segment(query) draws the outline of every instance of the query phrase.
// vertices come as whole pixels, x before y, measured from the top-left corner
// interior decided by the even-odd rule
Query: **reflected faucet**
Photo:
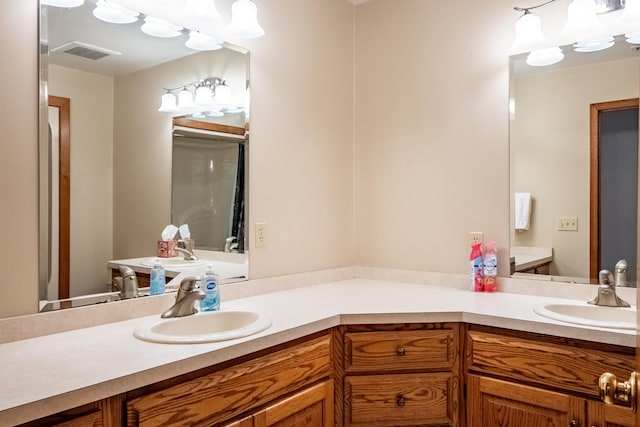
[[[137,277],[133,269],[127,266],[122,265],[117,268],[120,272],[121,276],[117,276],[112,279],[112,283],[120,292],[120,297],[124,299],[135,298],[137,297],[138,289]]]
[[[178,247],[175,248],[176,250],[184,255],[184,260],[193,261],[199,260],[198,258],[194,253],[194,249],[192,245],[192,241],[178,240]]]
[[[601,270],[599,273],[599,282],[598,293],[594,299],[588,301],[588,303],[599,306],[618,307],[630,307],[630,304],[618,297],[615,290],[616,284],[613,274],[607,270]]]
[[[238,247],[238,243],[237,242],[233,243],[236,239],[236,237],[235,236],[231,236],[225,239],[225,241],[224,252],[237,252]]]
[[[617,262],[615,266],[614,275],[615,285],[624,287],[629,285],[628,263],[626,259],[622,259]]]
[[[199,279],[193,276],[190,276],[183,279],[180,284],[176,297],[176,301],[173,306],[161,314],[161,318],[181,317],[195,314],[199,311],[195,307],[195,302],[204,299],[206,293],[195,287]]]

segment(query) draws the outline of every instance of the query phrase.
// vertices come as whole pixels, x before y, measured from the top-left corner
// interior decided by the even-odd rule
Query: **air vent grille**
[[[74,41],[52,49],[51,48],[51,53],[63,53],[73,55],[95,61],[111,55],[121,55],[121,53],[108,49],[80,42]]]

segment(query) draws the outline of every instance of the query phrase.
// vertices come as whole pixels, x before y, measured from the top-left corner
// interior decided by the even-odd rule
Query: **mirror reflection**
[[[51,113],[41,121],[41,143],[51,156],[41,164],[46,202],[41,214],[46,227],[41,226],[48,253],[41,257],[40,299],[43,310],[77,304],[45,304],[50,300],[91,295],[100,301],[113,298],[112,277],[120,275],[119,266],[125,264],[137,273],[139,287],[144,288],[150,260],[155,259],[162,230],[169,224],[191,226],[191,238],[195,243],[194,253],[203,267],[210,262],[220,270],[221,280],[247,280],[248,256],[244,239],[244,211],[248,203],[244,189],[248,120],[245,107],[248,97],[248,53],[243,49],[225,43],[214,50],[197,50],[187,47],[188,30],[173,38],[153,37],[140,31],[141,16],[132,24],[117,24],[104,22],[93,17],[94,2],[88,1],[82,7],[64,8],[41,5],[42,79],[46,84]],[[213,174],[200,177],[207,190],[195,190],[171,180],[174,174],[173,156],[174,120],[182,120],[183,132],[189,127],[215,129],[216,139],[235,140],[235,180],[233,184],[218,185]],[[196,91],[188,85],[214,78],[228,88],[223,102],[213,94],[206,107],[160,113],[161,97],[168,89],[181,88]],[[184,271],[182,253],[174,259],[163,259],[169,280]],[[194,164],[183,163],[178,170],[188,174],[195,169]],[[211,200],[227,199],[227,206],[211,206]],[[172,212],[172,195],[184,197],[173,201],[183,210]],[[216,221],[204,224],[201,219],[208,216]],[[202,215],[207,206],[215,213]],[[68,116],[59,104],[68,105]],[[59,156],[68,150],[68,160]],[[194,216],[184,214],[195,211],[201,214]],[[225,276],[228,263],[231,276]],[[228,215],[221,221],[223,209]],[[224,194],[216,193],[224,186]]]
[[[511,240],[512,274],[533,273],[535,278],[584,283],[596,283],[599,269],[613,270],[617,260],[626,259],[629,265],[630,285],[635,286],[636,257],[638,173],[638,73],[640,58],[636,48],[619,36],[614,46],[606,50],[588,53],[575,53],[571,46],[563,46],[565,58],[561,63],[545,67],[533,67],[526,64],[526,55],[511,56],[510,142],[511,152]]]

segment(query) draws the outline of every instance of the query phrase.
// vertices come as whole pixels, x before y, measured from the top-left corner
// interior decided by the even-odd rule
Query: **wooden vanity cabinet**
[[[606,405],[599,400],[598,379],[603,372],[610,371],[622,379],[634,370],[634,348],[629,348],[513,331],[469,325],[466,334],[465,361],[466,383],[466,413],[467,427],[546,426],[635,427],[635,416],[630,408],[616,405]]]
[[[211,368],[127,393],[126,400],[126,423],[127,427],[140,426],[212,426],[259,427],[276,426],[333,427],[333,383],[331,371],[331,342],[329,334],[325,333],[307,340],[279,347],[265,353],[247,356],[228,364]]]
[[[120,395],[94,402],[40,419],[19,425],[18,427],[108,427],[122,426],[122,415],[123,395]]]
[[[336,425],[341,426],[458,426],[458,404],[460,397],[460,379],[461,367],[459,325],[452,323],[435,324],[357,325],[340,327],[335,330],[336,388]]]

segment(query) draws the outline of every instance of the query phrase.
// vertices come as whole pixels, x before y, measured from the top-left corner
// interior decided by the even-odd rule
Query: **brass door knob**
[[[607,404],[613,404],[617,402],[629,403],[634,411],[635,413],[636,405],[636,379],[637,373],[633,372],[628,381],[620,382],[619,383],[615,375],[608,372],[606,372],[599,377],[599,388],[601,400]]]

